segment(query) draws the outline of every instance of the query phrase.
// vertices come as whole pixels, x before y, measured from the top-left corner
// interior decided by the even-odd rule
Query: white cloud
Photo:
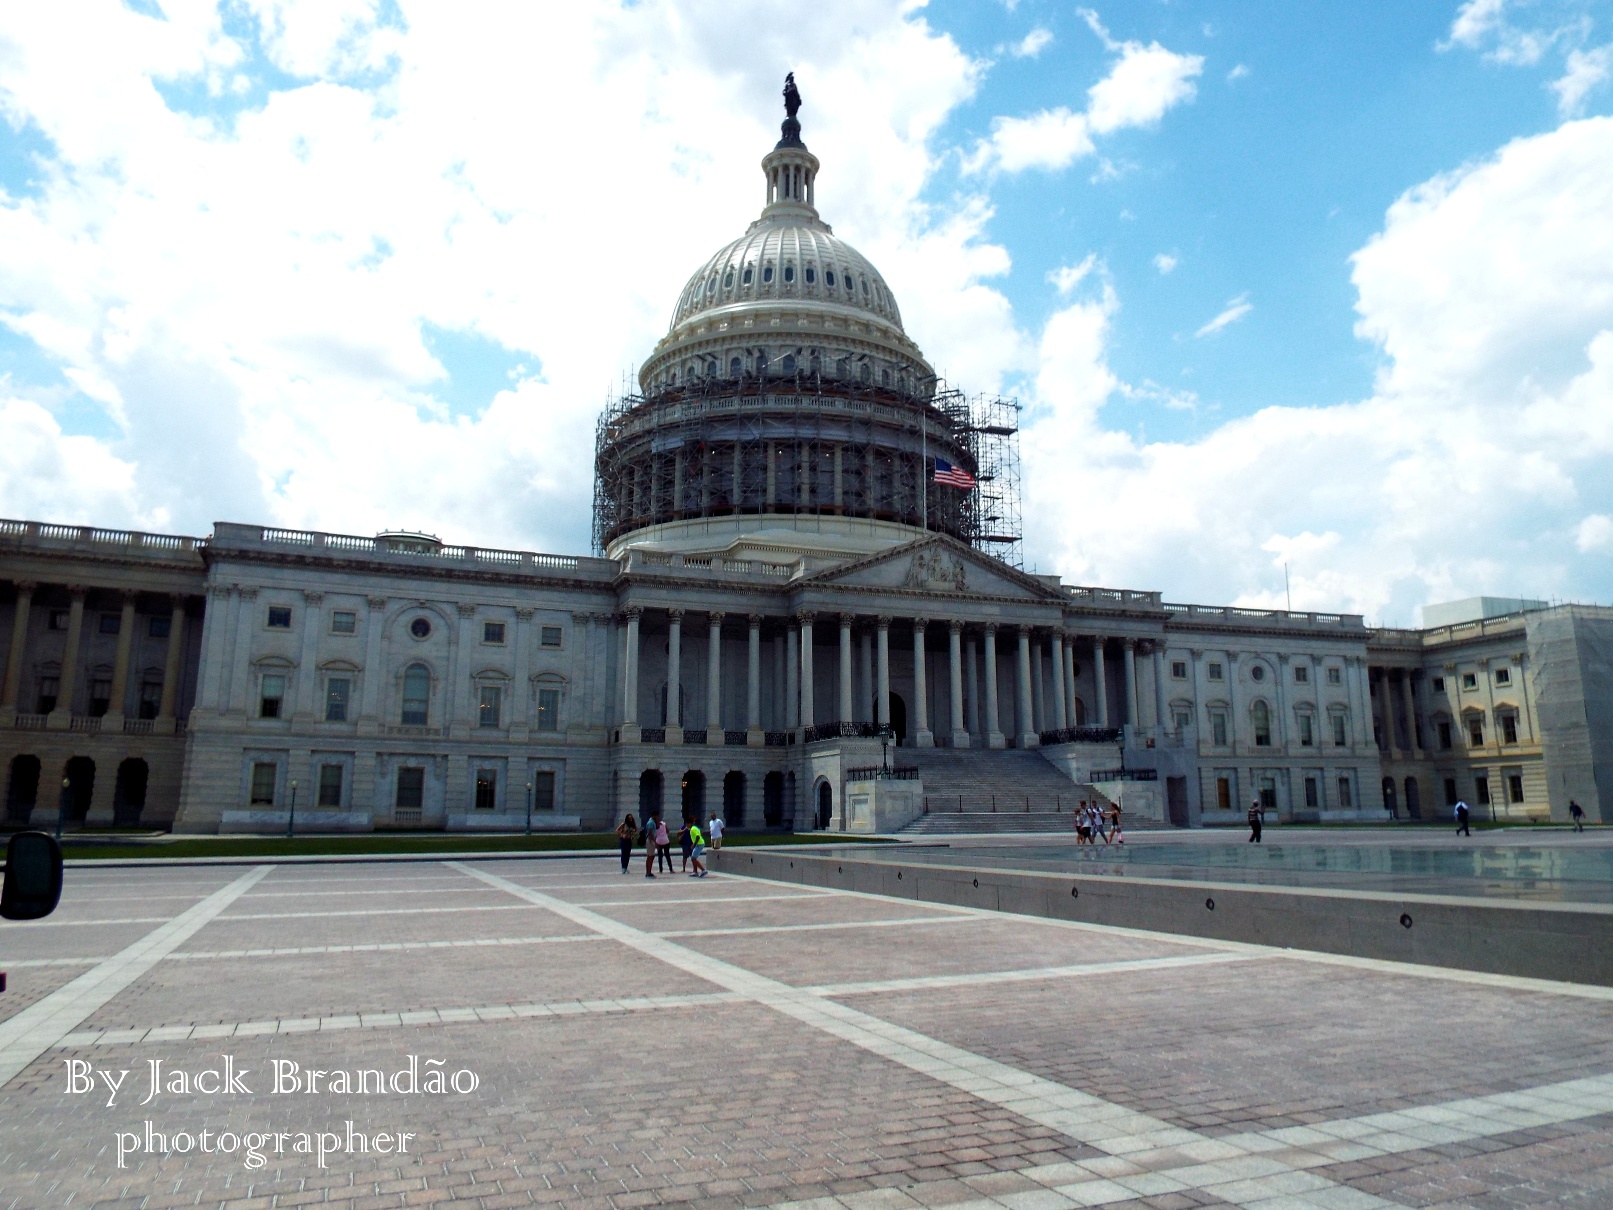
[[[1577,115],[1582,112],[1587,96],[1613,76],[1613,42],[1587,51],[1576,49],[1570,51],[1567,57],[1563,76],[1549,85],[1557,95],[1559,111],[1565,117]]]
[[[1162,275],[1168,275],[1176,268],[1179,262],[1178,258],[1174,254],[1160,253],[1153,258],[1152,262],[1157,271]]]
[[[1054,285],[1061,296],[1068,296],[1097,266],[1097,254],[1090,254],[1076,265],[1063,266],[1049,273],[1048,280]]]
[[[1437,49],[1448,50],[1455,45],[1474,50],[1489,47],[1484,56],[1493,62],[1511,66],[1531,66],[1539,62],[1544,53],[1562,34],[1564,30],[1525,29],[1512,24],[1506,17],[1507,0],[1466,0],[1456,14],[1446,40]]]
[[[981,141],[963,163],[966,174],[992,168],[1011,173],[1032,168],[1059,170],[1095,151],[1093,136],[1109,134],[1124,128],[1147,127],[1157,124],[1169,109],[1196,96],[1195,79],[1203,72],[1203,56],[1173,53],[1158,43],[1115,42],[1090,9],[1080,12],[1108,49],[1120,55],[1104,77],[1088,90],[1086,109],[1078,112],[1065,105],[1046,109],[1026,117],[993,118],[991,138]]]
[[[1035,58],[1049,45],[1054,41],[1054,34],[1046,28],[1039,27],[1029,32],[1021,41],[1012,47],[1010,53],[1019,58]]]
[[[1247,292],[1231,299],[1222,311],[1194,332],[1196,339],[1216,334],[1232,324],[1237,322],[1254,309],[1252,304],[1247,301]]]
[[[1239,63],[1229,70],[1225,78],[1229,82],[1244,78],[1250,74],[1250,70],[1245,64]]]

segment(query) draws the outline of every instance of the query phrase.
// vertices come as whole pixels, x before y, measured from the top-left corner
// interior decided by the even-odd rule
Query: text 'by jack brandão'
[[[98,1067],[85,1059],[66,1058],[66,1096],[105,1096],[105,1108],[117,1107],[120,1096],[139,1096],[138,1106],[163,1107],[182,1099],[204,1097],[356,1095],[382,1097],[458,1097],[476,1092],[481,1079],[467,1067],[449,1071],[444,1060],[409,1054],[402,1066],[389,1071],[379,1068],[331,1069],[305,1067],[290,1059],[270,1059],[267,1070],[240,1067],[232,1055],[220,1055],[218,1063],[199,1069],[179,1066],[162,1059],[149,1059],[133,1068]],[[407,1154],[415,1133],[403,1131],[365,1132],[346,1120],[343,1130],[218,1130],[205,1126],[199,1131],[162,1129],[156,1121],[145,1120],[141,1130],[115,1131],[118,1167],[125,1168],[131,1155],[240,1155],[247,1169],[263,1169],[271,1156],[310,1156],[324,1169],[330,1156],[348,1154]]]

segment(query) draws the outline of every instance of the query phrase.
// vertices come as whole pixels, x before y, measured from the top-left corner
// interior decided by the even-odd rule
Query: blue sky
[[[363,533],[400,525],[479,544],[576,551],[587,548],[593,418],[655,344],[686,275],[755,216],[784,70],[797,71],[825,219],[882,268],[927,356],[960,387],[1011,393],[1024,403],[1026,559],[1073,582],[1162,589],[1169,599],[1281,605],[1286,562],[1296,605],[1410,624],[1422,603],[1480,592],[1613,601],[1613,0],[1422,0],[1367,4],[1142,0],[1116,5],[879,0],[454,5],[417,0],[87,0],[86,6],[10,9],[0,27],[0,514],[203,533],[219,518]]]

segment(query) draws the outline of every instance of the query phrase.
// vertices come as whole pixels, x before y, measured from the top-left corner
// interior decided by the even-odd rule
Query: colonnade
[[[911,636],[912,700],[906,721],[908,742],[914,746],[1036,747],[1045,733],[1066,731],[1080,724],[1105,728],[1139,725],[1139,649],[1153,657],[1153,720],[1164,722],[1163,642],[1156,640],[1077,633],[1056,627],[913,617],[805,611],[781,619],[747,613],[744,734],[721,728],[724,613],[706,612],[706,744],[765,744],[762,680],[764,626],[773,633],[777,658],[771,685],[784,694],[772,717],[809,741],[835,734],[870,734],[892,725],[892,626],[906,626]],[[620,681],[620,722],[628,740],[642,737],[645,727],[639,715],[643,607],[625,610]],[[685,742],[682,712],[683,636],[687,610],[664,609],[667,652],[665,742]],[[930,687],[931,633],[945,631],[946,676],[940,709],[944,717],[932,720]],[[821,708],[817,698],[821,630],[837,631],[837,643],[822,643],[838,659],[833,692]],[[1083,717],[1076,666],[1078,647],[1091,654],[1094,718]],[[1117,641],[1122,661],[1117,708],[1111,717],[1107,646]],[[1005,642],[1012,669],[1013,702],[1006,714],[999,699],[999,663]]]

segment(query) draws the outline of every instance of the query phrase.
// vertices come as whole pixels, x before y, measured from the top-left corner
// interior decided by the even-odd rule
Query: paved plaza
[[[0,999],[0,1207],[267,1207],[773,1205],[1188,1208],[1613,1207],[1613,991],[1062,923],[717,875],[707,878],[620,876],[615,860],[567,859],[73,869],[57,915],[0,931],[11,987]],[[467,1086],[424,1090],[430,1071]]]

